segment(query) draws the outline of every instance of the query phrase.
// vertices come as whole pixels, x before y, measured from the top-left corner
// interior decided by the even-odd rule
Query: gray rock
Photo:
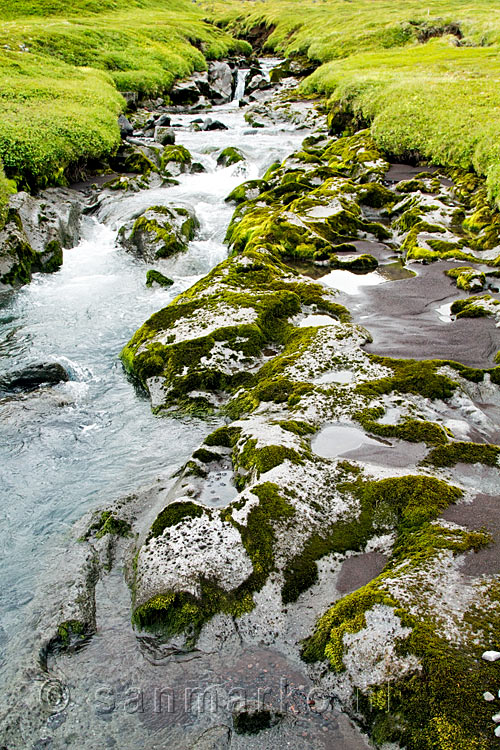
[[[213,121],[211,118],[207,118],[201,127],[201,130],[205,131],[222,130],[228,130],[227,126],[221,122],[217,120]]]
[[[163,145],[173,145],[175,142],[175,131],[171,128],[157,125],[154,132],[154,140]]]
[[[126,138],[133,134],[133,127],[130,122],[125,115],[121,114],[118,119],[118,124],[120,129],[120,133],[122,138]]]
[[[52,385],[70,380],[68,374],[62,365],[55,363],[37,363],[26,367],[20,370],[12,371],[0,379],[0,389],[7,392],[26,391],[30,391],[35,389],[42,385]]]
[[[82,208],[76,193],[68,189],[60,188],[53,188],[43,192],[37,199],[24,192],[18,193],[11,198],[7,221],[0,233],[0,284],[13,285],[28,283],[31,279],[33,272],[53,272],[62,265],[62,249],[75,246],[79,240]]]
[[[208,79],[210,86],[210,98],[217,103],[226,103],[232,100],[234,92],[234,80],[232,71],[229,65],[224,62],[215,62],[210,65],[208,75]]]
[[[171,124],[171,119],[169,115],[165,113],[164,113],[156,120],[155,124],[159,127],[169,127]]]
[[[185,106],[195,104],[198,100],[200,96],[200,92],[194,81],[187,81],[185,82],[177,83],[170,92],[170,96],[171,102],[175,105],[180,105]]]
[[[191,209],[181,206],[152,206],[122,227],[118,234],[118,242],[126,249],[145,260],[151,262],[174,255],[187,249],[189,241],[193,239],[199,223]]]

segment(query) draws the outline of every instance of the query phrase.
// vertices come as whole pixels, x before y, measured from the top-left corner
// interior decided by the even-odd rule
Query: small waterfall
[[[249,69],[239,69],[237,75],[237,80],[235,92],[233,100],[240,100],[244,96],[245,90],[245,86],[247,78],[249,73]]]

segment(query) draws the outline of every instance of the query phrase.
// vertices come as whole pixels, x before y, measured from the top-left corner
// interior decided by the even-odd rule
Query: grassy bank
[[[206,22],[197,6],[186,0],[109,0],[99,3],[94,0],[73,0],[69,3],[58,0],[0,0],[0,153],[7,175],[15,179],[19,187],[40,187],[61,182],[68,167],[80,161],[104,158],[120,143],[116,117],[125,105],[119,91],[137,91],[146,97],[167,93],[175,79],[206,68],[206,60],[219,58],[233,52],[248,51],[248,45],[234,40],[225,32]],[[5,203],[4,191],[0,189],[0,203]]]
[[[372,133],[380,146],[401,159],[417,155],[432,162],[472,169],[487,179],[490,197],[500,203],[500,124],[498,117],[500,66],[500,20],[494,0],[477,0],[473,2],[432,0],[424,5],[413,0],[401,4],[379,0],[330,0],[326,3],[317,3],[313,0],[266,0],[257,3],[237,2],[206,4],[222,25],[244,34],[261,24],[274,30],[266,41],[265,48],[287,55],[301,54],[321,65],[302,85],[303,92],[327,94],[333,123],[342,128],[348,114],[371,124]]]

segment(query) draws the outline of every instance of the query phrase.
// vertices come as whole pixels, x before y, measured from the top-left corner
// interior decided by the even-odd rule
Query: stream
[[[221,120],[229,129],[197,133],[188,127],[197,114],[173,114],[176,139],[206,168],[204,173],[180,175],[178,185],[107,196],[96,215],[86,215],[79,246],[64,252],[64,264],[56,274],[36,275],[30,285],[0,295],[0,375],[34,362],[60,362],[70,374],[69,382],[0,400],[0,542],[1,556],[0,579],[0,663],[6,681],[23,659],[16,647],[28,634],[30,604],[40,582],[67,542],[72,525],[88,511],[172,476],[215,424],[195,418],[153,417],[148,401],[127,378],[117,355],[140,325],[228,255],[223,239],[235,206],[223,202],[231,190],[245,180],[262,176],[270,164],[297,150],[307,132],[287,122],[258,131],[250,129],[236,100],[210,109],[210,116]],[[139,748],[147,735],[149,748],[166,747],[158,712],[140,713],[140,719],[125,707],[131,684],[140,682],[151,700],[154,690],[164,685],[156,663],[140,656],[130,622],[130,597],[122,576],[113,574],[115,588],[112,596],[99,585],[97,595],[107,625],[68,667],[64,680],[71,683],[72,708],[63,735],[51,736],[66,716],[48,723],[44,736],[34,735],[26,720],[26,747]],[[171,288],[145,288],[146,264],[116,245],[117,229],[150,206],[171,204],[191,206],[201,225],[187,252],[161,262],[160,270],[175,281]],[[268,649],[247,654],[238,644],[226,656],[198,656],[195,661],[169,663],[169,684],[185,686],[197,676],[211,684],[216,677],[251,675],[253,688],[270,671],[277,691],[284,674],[306,695],[300,668],[290,666],[283,656]],[[343,715],[340,722],[323,717],[313,730],[289,722],[283,729],[283,747],[363,748],[366,742]],[[207,717],[176,718],[175,711],[167,716],[172,747],[184,747],[184,738],[209,726]],[[223,169],[217,166],[217,155],[227,146],[238,146],[246,161]],[[116,710],[111,710],[107,694],[97,692],[102,682],[113,693]],[[230,747],[262,747],[257,738]],[[126,632],[117,654],[116,628]],[[267,72],[277,61],[265,60],[262,65]],[[83,679],[70,679],[75,669]],[[240,75],[238,97],[245,79]]]

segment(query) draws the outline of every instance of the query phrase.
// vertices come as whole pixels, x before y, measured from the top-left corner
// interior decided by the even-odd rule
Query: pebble
[[[483,660],[491,662],[494,662],[500,659],[500,652],[496,651],[485,651],[482,655]]]
[[[488,691],[484,693],[483,694],[484,701],[485,700],[489,702],[493,701],[495,698],[495,697],[491,692]]]

